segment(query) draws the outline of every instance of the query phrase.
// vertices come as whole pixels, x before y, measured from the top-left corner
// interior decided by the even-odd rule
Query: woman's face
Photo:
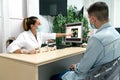
[[[32,24],[32,29],[37,29],[40,24],[40,21],[41,20],[37,19],[35,24],[33,26]]]
[[[37,29],[40,24],[40,21],[41,20],[37,19],[35,25],[34,25]]]

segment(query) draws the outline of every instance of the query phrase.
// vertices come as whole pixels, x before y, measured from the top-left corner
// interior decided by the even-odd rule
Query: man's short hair
[[[97,18],[99,21],[108,20],[109,14],[108,5],[104,2],[97,2],[93,4],[87,9],[89,10],[87,10],[89,15],[92,16],[92,15],[97,17]]]

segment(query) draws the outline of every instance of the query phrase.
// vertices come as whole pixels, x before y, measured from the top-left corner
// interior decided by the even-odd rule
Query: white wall
[[[0,33],[1,34],[2,31],[1,26],[2,28],[1,23],[1,4],[2,6],[1,2],[2,4],[1,0],[0,1]],[[2,44],[2,40],[0,39],[0,54],[2,51],[2,46],[1,48]],[[3,36],[0,35],[0,37],[1,38]]]
[[[9,17],[11,18],[24,19],[22,18],[26,17],[26,12],[25,14],[26,10],[25,12],[26,6],[25,7],[26,3],[26,0],[9,0]],[[19,3],[19,4],[18,5],[18,3]]]
[[[9,0],[9,20],[10,24],[9,25],[10,29],[9,30],[10,34],[9,37],[16,37],[20,34],[19,33],[23,31],[23,29],[22,22],[25,17],[27,17],[27,1],[25,0]]]
[[[0,19],[1,17],[1,13],[2,1],[0,0]]]
[[[0,35],[0,54],[2,51],[2,38],[1,40],[2,36]],[[2,28],[1,23],[1,15],[0,17],[0,34],[2,34],[1,32],[2,32],[1,26]]]
[[[9,32],[10,34],[8,38],[11,37],[15,37],[16,38],[23,30],[23,28],[22,23],[23,19],[9,19],[9,23],[11,23],[9,25],[10,29],[9,27]]]
[[[2,45],[0,45],[0,54],[1,52],[5,52],[6,50],[6,40],[10,37],[17,37],[19,33],[23,31],[22,23],[23,19],[23,18],[27,17],[27,6],[26,8],[27,4],[27,1],[25,0],[0,0],[0,13],[1,11],[0,15],[1,15],[0,19],[2,19],[2,21],[0,21],[0,24],[3,24],[1,25],[0,26],[0,31],[1,29],[0,33],[0,37],[2,37],[2,39],[0,39],[0,44],[2,43]]]
[[[0,52],[4,51],[2,49],[6,47],[4,47],[5,43],[6,36],[7,36],[5,32],[8,32],[6,30],[6,26],[8,26],[8,17],[7,19],[8,15],[7,17],[8,12],[7,9],[8,8],[7,5],[8,7],[7,0],[1,0],[1,6],[0,4],[1,8],[1,23],[0,21],[1,24],[0,29],[1,27],[0,37],[1,35],[0,44],[1,42],[0,48]],[[3,7],[4,7],[4,8],[3,9]]]
[[[81,9],[83,5],[83,0],[67,0],[67,6],[73,5],[71,6],[76,6],[78,10],[82,10]]]
[[[115,8],[114,6],[115,11],[114,15],[115,19],[115,24],[114,25],[115,27],[119,27],[120,29],[120,0],[114,0],[115,2]]]

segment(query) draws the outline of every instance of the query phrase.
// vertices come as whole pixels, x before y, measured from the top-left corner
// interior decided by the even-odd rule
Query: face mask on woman
[[[42,31],[42,27],[40,26],[38,26],[37,31],[40,32]]]

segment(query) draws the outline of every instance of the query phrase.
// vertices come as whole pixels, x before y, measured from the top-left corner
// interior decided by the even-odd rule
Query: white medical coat
[[[31,49],[40,48],[42,43],[47,40],[50,39],[56,39],[56,33],[45,33],[37,32],[37,41],[36,39],[32,33],[30,29],[29,31],[25,31],[21,33],[20,34],[15,41],[12,42],[7,48],[7,52],[13,52],[18,49],[25,49],[30,50]]]

